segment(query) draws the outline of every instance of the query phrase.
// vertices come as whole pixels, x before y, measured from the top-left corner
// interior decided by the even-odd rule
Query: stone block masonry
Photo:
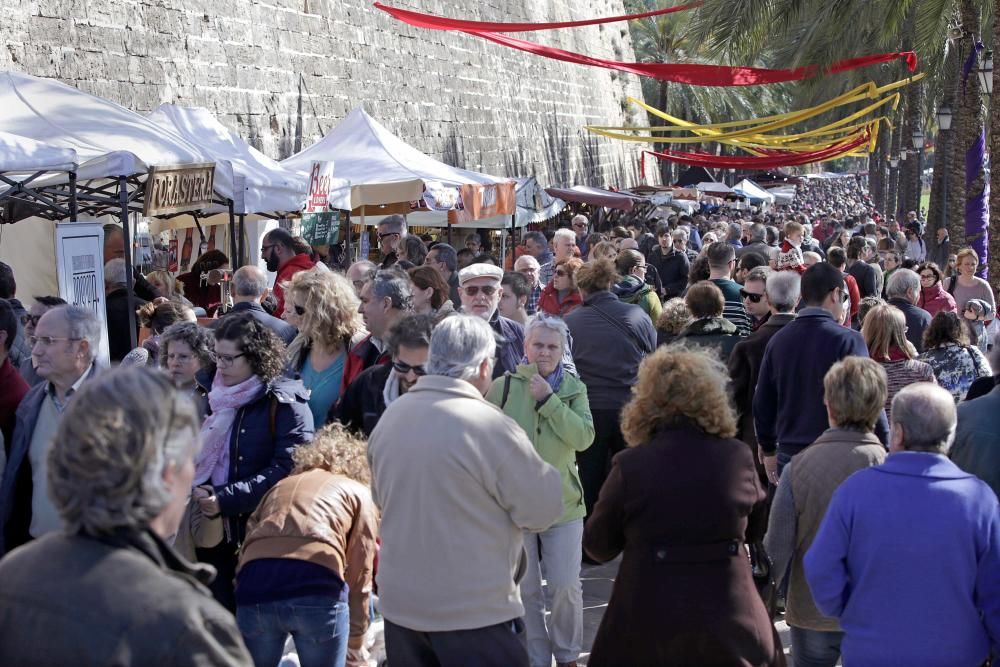
[[[55,78],[145,114],[163,102],[206,107],[263,152],[279,160],[313,143],[358,104],[413,146],[453,165],[505,176],[535,175],[544,185],[633,185],[638,179],[639,148],[591,136],[582,129],[583,124],[622,125],[644,123],[625,101],[626,96],[642,97],[636,76],[538,58],[464,35],[415,29],[397,22],[372,7],[369,0],[0,0],[0,68]],[[625,13],[622,0],[398,0],[406,8],[454,17],[491,21],[554,21]],[[533,33],[528,38],[553,46],[612,59],[635,60],[626,23]]]

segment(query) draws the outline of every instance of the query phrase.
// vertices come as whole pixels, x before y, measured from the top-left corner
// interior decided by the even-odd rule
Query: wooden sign
[[[169,166],[156,166],[150,167],[145,187],[143,215],[147,217],[153,217],[203,209],[212,205],[214,194],[214,180],[215,162],[194,164]]]

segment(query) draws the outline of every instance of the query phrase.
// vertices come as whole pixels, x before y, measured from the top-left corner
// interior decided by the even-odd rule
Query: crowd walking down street
[[[19,294],[13,269],[0,262],[0,666],[123,665],[605,667],[752,665],[978,667],[1000,658],[1000,352],[993,288],[976,276],[981,258],[964,247],[951,267],[924,255],[919,216],[889,251],[879,241],[894,235],[858,177],[803,181],[791,203],[764,210],[716,207],[637,220],[627,230],[581,212],[553,232],[532,229],[504,258],[485,234],[470,234],[463,249],[412,233],[402,215],[387,216],[377,225],[378,257],[333,261],[281,227],[263,236],[261,255],[275,282],[256,266],[236,267],[218,249],[199,259],[231,273],[232,304],[192,303],[164,272],[142,277],[143,302],[115,296],[137,286],[117,254],[122,234],[104,235],[112,368],[101,357],[102,323],[93,311],[49,295]],[[132,347],[128,304],[137,308],[143,343]]]

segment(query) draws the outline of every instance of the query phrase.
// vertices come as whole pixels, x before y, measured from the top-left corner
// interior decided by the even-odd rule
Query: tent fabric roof
[[[696,184],[696,188],[701,191],[706,192],[714,193],[729,194],[733,192],[733,189],[723,183],[711,181],[709,182],[700,182]]]
[[[212,158],[196,146],[142,116],[114,103],[53,80],[12,72],[1,72],[0,80],[0,131],[22,136],[59,148],[76,151],[79,163],[77,178],[82,181],[143,174],[153,165],[176,165],[211,162]],[[221,163],[216,165],[215,189],[224,198],[232,198],[233,184],[231,169]],[[46,177],[47,184],[67,182],[68,177],[63,174]]]
[[[765,201],[770,203],[774,203],[774,195],[768,192],[753,182],[747,179],[742,179],[733,189],[739,194],[743,194],[752,201]]]
[[[689,187],[704,182],[715,182],[716,180],[708,170],[703,167],[697,166],[692,166],[681,174],[675,185],[682,187]]]
[[[190,143],[198,146],[217,162],[226,161],[231,164],[234,175],[244,180],[237,179],[236,186],[242,185],[244,189],[241,206],[239,196],[234,197],[237,214],[266,213],[297,211],[302,209],[308,188],[308,175],[288,169],[251,146],[238,135],[227,128],[206,109],[202,108],[164,104],[149,114],[148,118],[156,124],[178,135]],[[345,187],[349,184],[344,181],[339,187]]]
[[[350,209],[364,206],[414,201],[422,198],[425,184],[439,183],[444,186],[454,188],[462,185],[503,183],[509,180],[451,166],[432,158],[401,140],[359,107],[351,111],[347,117],[315,144],[281,162],[286,169],[306,174],[314,161],[334,161],[334,176],[351,182]]]
[[[50,145],[30,138],[4,132],[0,132],[0,173],[25,173],[29,174],[41,171],[71,171],[75,169],[78,159],[76,152],[71,149]]]
[[[567,201],[585,203],[594,206],[618,209],[630,211],[636,203],[644,200],[644,198],[624,193],[618,193],[598,188],[583,186],[574,186],[568,189],[547,188],[546,192],[552,196]]]

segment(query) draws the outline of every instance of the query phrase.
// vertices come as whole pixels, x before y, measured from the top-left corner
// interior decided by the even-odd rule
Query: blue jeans
[[[840,648],[844,636],[843,632],[811,630],[789,625],[791,638],[791,652],[794,667],[834,667],[841,655]]]
[[[347,603],[324,596],[304,596],[263,604],[238,606],[236,614],[237,624],[256,667],[276,667],[280,662],[284,645],[289,634],[293,637],[301,667],[341,667],[345,665],[349,631],[349,609]]]

